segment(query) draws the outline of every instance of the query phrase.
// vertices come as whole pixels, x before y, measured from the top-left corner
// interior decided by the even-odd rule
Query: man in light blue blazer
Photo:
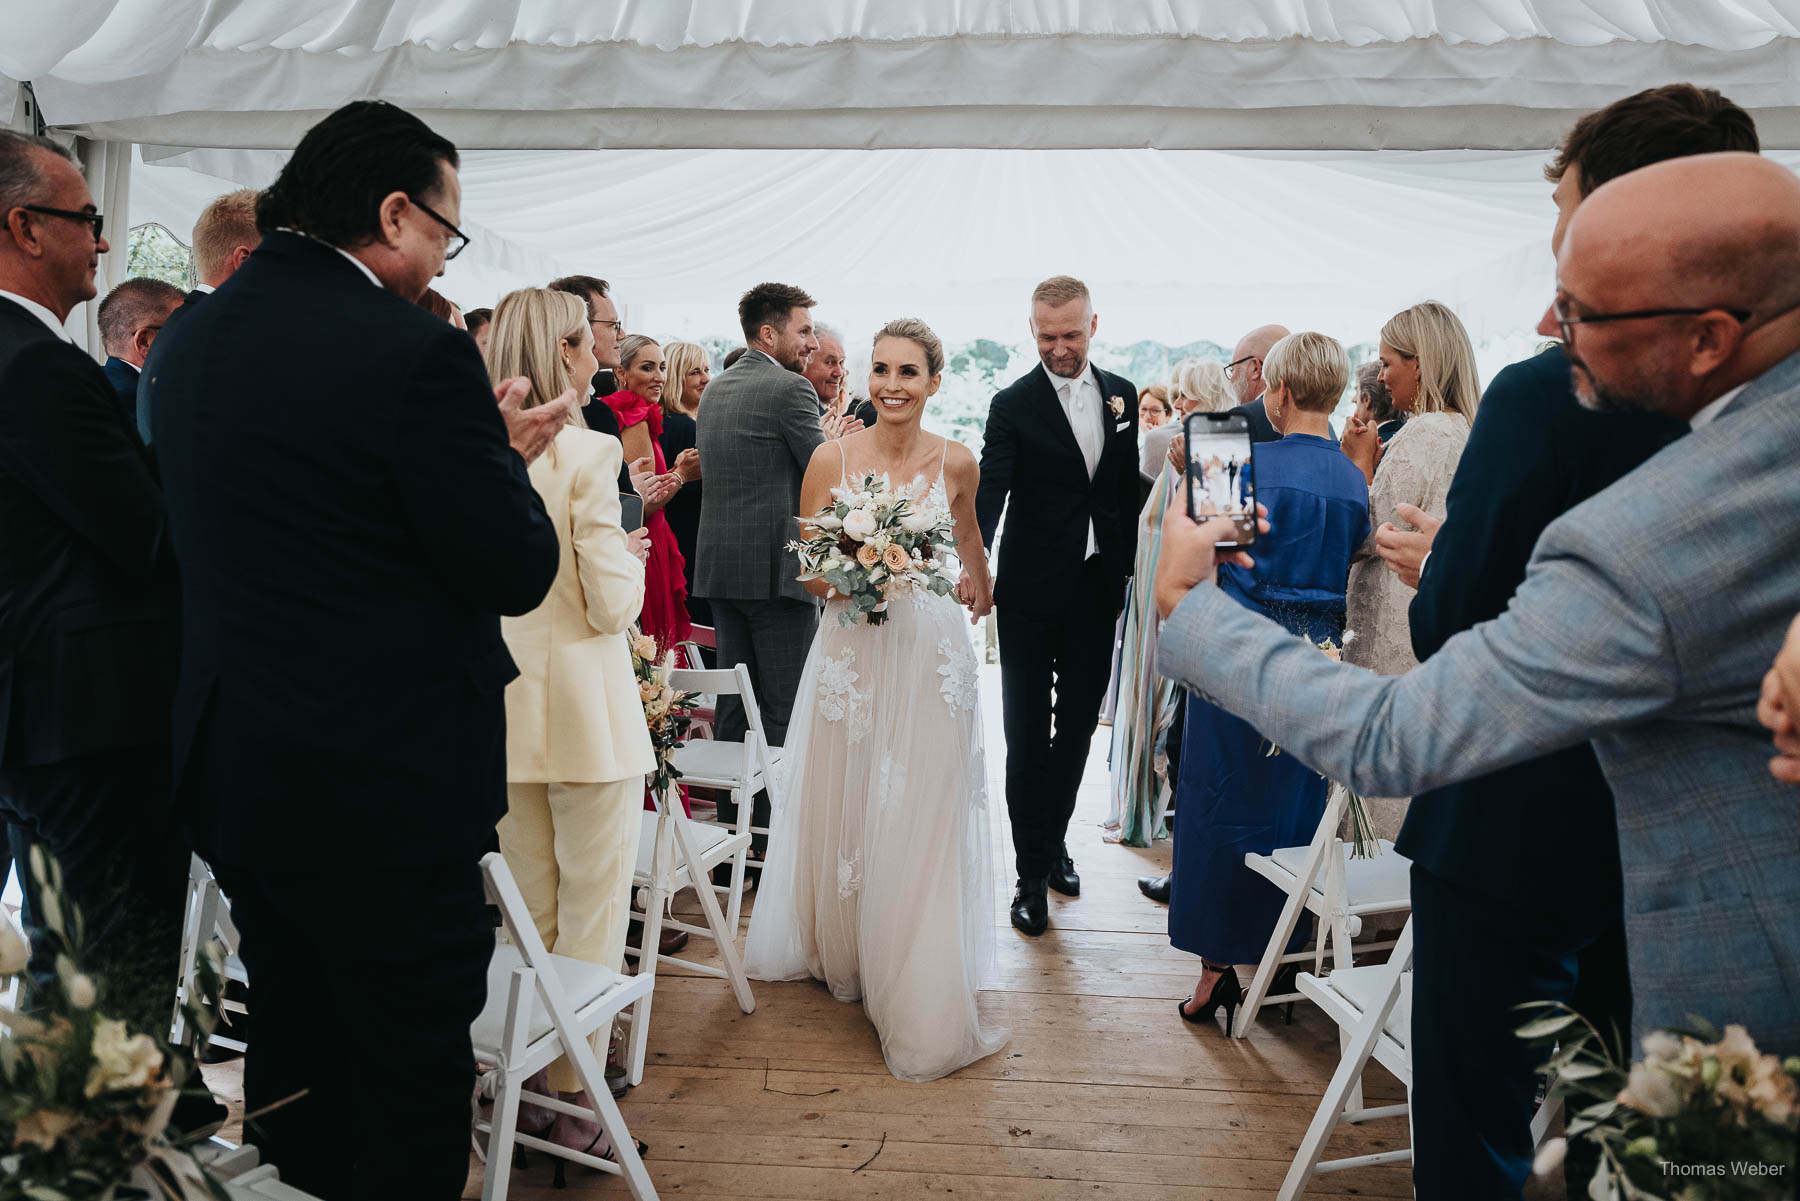
[[[1690,422],[1693,432],[1549,526],[1538,541],[1527,578],[1502,616],[1457,635],[1412,673],[1387,679],[1331,660],[1230,600],[1211,583],[1217,523],[1197,526],[1171,508],[1157,578],[1161,670],[1245,719],[1290,753],[1366,795],[1413,795],[1591,739],[1616,798],[1636,1030],[1684,1023],[1690,1014],[1747,1025],[1765,1051],[1800,1052],[1800,803],[1767,769],[1771,741],[1754,714],[1762,678],[1800,595],[1800,178],[1756,155],[1701,155],[1646,167],[1597,189],[1571,219],[1559,259],[1559,295],[1546,325],[1564,336],[1579,398],[1596,409],[1656,410]],[[1566,872],[1593,870],[1572,858]]]

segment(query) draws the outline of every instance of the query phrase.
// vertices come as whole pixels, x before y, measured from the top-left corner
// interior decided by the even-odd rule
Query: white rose
[[[9,919],[0,916],[0,977],[8,977],[20,974],[25,970],[29,957],[29,944]]]
[[[93,1062],[85,1088],[86,1095],[91,1098],[102,1092],[148,1087],[161,1073],[163,1057],[153,1039],[144,1034],[128,1035],[124,1021],[104,1019],[96,1024],[92,1047]]]
[[[849,513],[843,520],[843,532],[855,541],[864,541],[876,532],[877,524],[874,515],[867,510],[857,509]]]

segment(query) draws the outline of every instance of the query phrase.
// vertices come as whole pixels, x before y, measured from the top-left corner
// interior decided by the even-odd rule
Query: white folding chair
[[[701,653],[702,648],[716,651],[717,645],[716,630],[712,627],[695,624],[691,626],[690,638],[677,645],[678,661],[684,669],[709,670]],[[713,736],[716,722],[716,697],[699,694],[692,716],[691,729],[696,737],[703,736],[709,738]]]
[[[1278,1194],[1278,1201],[1297,1201],[1316,1174],[1389,1163],[1411,1162],[1412,1147],[1326,1161],[1321,1156],[1336,1126],[1402,1115],[1409,1116],[1413,1076],[1410,1057],[1413,940],[1410,916],[1384,964],[1333,970],[1327,977],[1303,972],[1298,979],[1299,989],[1336,1023],[1345,1036],[1343,1055],[1296,1153]],[[1387,1069],[1407,1088],[1407,1103],[1363,1109],[1359,1098],[1362,1073],[1371,1057]],[[1562,1105],[1558,1098],[1541,1104],[1530,1125],[1534,1147],[1541,1145]]]
[[[733,826],[737,833],[768,836],[768,827],[753,825],[753,798],[760,789],[768,791],[773,812],[783,799],[777,770],[782,761],[782,748],[769,746],[747,667],[741,664],[734,667],[708,670],[676,669],[670,672],[668,684],[676,690],[701,695],[738,696],[744,708],[747,725],[744,740],[692,739],[676,750],[672,761],[686,783],[730,792],[738,813]],[[740,914],[749,843],[734,859],[730,885],[713,887],[728,898],[727,924],[735,932]]]
[[[179,1045],[185,1036],[185,1019],[181,1010],[182,1002],[195,994],[198,984],[198,967],[201,948],[214,939],[221,943],[225,952],[224,985],[234,983],[247,988],[248,976],[238,952],[239,936],[226,901],[208,865],[198,855],[190,855],[190,879],[185,914],[176,1005],[172,1028],[172,1040]],[[247,1048],[243,1040],[229,1036],[230,1025],[221,1025],[209,1039],[210,1045],[243,1054]],[[221,1007],[227,1015],[248,1015],[244,1002],[228,997],[221,1000]]]
[[[1245,1037],[1263,1006],[1301,999],[1297,992],[1268,995],[1274,977],[1283,965],[1311,960],[1313,974],[1323,974],[1328,943],[1334,969],[1353,967],[1355,954],[1393,948],[1393,940],[1373,940],[1357,944],[1366,915],[1410,912],[1410,861],[1397,853],[1389,840],[1379,839],[1374,857],[1354,858],[1353,848],[1336,836],[1348,799],[1343,787],[1333,784],[1321,819],[1309,846],[1281,848],[1269,854],[1245,854],[1245,864],[1287,894],[1287,899],[1232,1028],[1236,1037]],[[1313,951],[1284,952],[1305,911],[1319,918],[1319,932]]]
[[[642,912],[632,910],[629,920],[642,923],[639,947],[626,946],[626,955],[637,961],[637,978],[654,980],[660,963],[679,965],[692,972],[728,981],[743,1013],[754,1012],[755,1002],[736,943],[737,925],[721,912],[711,879],[711,869],[728,860],[735,861],[734,885],[741,890],[743,857],[752,836],[746,831],[734,831],[720,824],[695,822],[661,796],[653,796],[656,812],[643,814],[633,892],[642,899]],[[724,965],[720,967],[658,952],[664,924],[715,941]],[[651,1003],[649,995],[624,1019],[629,1028],[628,1053],[629,1082],[634,1086],[641,1083],[646,1056]],[[671,897],[690,887],[697,893],[706,923],[704,928],[664,916]],[[735,915],[740,892],[732,892],[732,910]]]
[[[470,1029],[476,1061],[494,1095],[491,1118],[483,1118],[477,1106],[472,1123],[476,1150],[486,1163],[482,1201],[505,1201],[515,1147],[526,1147],[623,1177],[635,1201],[652,1201],[657,1195],[590,1045],[588,1036],[611,1023],[627,1006],[648,1006],[654,976],[622,976],[603,966],[548,953],[502,855],[492,851],[481,859],[488,900],[499,907],[508,942],[498,942],[489,968],[487,1002]],[[610,1161],[517,1131],[518,1106],[522,1100],[577,1118],[597,1120],[611,1142],[614,1158]],[[523,1088],[529,1077],[566,1054],[595,1108],[590,1110]]]

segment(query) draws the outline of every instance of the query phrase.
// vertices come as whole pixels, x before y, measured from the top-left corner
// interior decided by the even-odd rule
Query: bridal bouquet
[[[916,500],[902,489],[895,489],[886,475],[867,473],[854,482],[832,489],[832,501],[810,518],[800,518],[814,530],[810,537],[788,544],[788,549],[797,552],[802,566],[801,580],[823,580],[850,603],[839,619],[845,628],[862,620],[877,626],[886,620],[889,592],[917,587],[943,597],[953,592],[957,582],[940,550],[955,546],[952,517],[946,508]]]
[[[1696,1018],[1692,1030],[1656,1029],[1642,1038],[1643,1060],[1626,1068],[1614,1061],[1598,1031],[1585,1018],[1560,1004],[1543,1002],[1519,1008],[1543,1013],[1517,1031],[1527,1041],[1555,1040],[1559,1046],[1545,1069],[1570,1107],[1565,1139],[1594,1146],[1600,1157],[1587,1194],[1596,1198],[1669,1198],[1678,1201],[1757,1201],[1794,1196],[1800,1129],[1800,1055],[1781,1060],[1759,1051],[1743,1026],[1729,1025],[1722,1034]],[[1540,1173],[1559,1171],[1568,1141],[1558,1139],[1546,1144],[1537,1166]]]
[[[81,915],[63,899],[61,871],[56,862],[34,846],[29,865],[39,886],[40,914],[57,949],[54,980],[33,983],[30,1013],[0,1007],[0,1116],[0,1201],[77,1201],[113,1197],[128,1181],[147,1190],[142,1194],[182,1201],[225,1201],[225,1191],[184,1147],[173,1144],[164,1132],[184,1082],[199,1078],[192,1051],[167,1042],[168,1030],[138,1031],[102,1010],[100,983],[80,968]],[[199,994],[183,1005],[187,1021],[204,1038],[216,1027],[223,952],[215,940],[200,958]],[[0,915],[0,986],[24,975],[30,949],[9,920]]]
[[[633,666],[656,759],[656,767],[648,786],[658,796],[667,796],[682,775],[673,762],[674,751],[685,742],[692,723],[696,699],[693,694],[674,690],[668,682],[673,663],[673,650],[668,651],[658,660],[655,639],[635,632],[631,637]]]

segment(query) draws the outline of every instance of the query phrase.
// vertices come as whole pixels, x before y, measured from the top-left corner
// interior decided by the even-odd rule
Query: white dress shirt
[[[1698,411],[1690,420],[1690,428],[1697,430],[1716,418],[1752,381],[1747,381],[1721,395]]]
[[[39,319],[55,334],[63,340],[72,344],[74,340],[65,327],[48,308],[37,302],[21,295],[0,290],[0,297],[14,302]]]
[[[1076,377],[1071,378],[1054,375],[1046,365],[1044,371],[1058,397],[1084,459],[1090,480],[1095,475],[1104,447],[1104,435],[1099,414],[1100,392],[1091,364],[1087,364]],[[1085,557],[1093,557],[1097,552],[1096,534],[1091,519]]]

